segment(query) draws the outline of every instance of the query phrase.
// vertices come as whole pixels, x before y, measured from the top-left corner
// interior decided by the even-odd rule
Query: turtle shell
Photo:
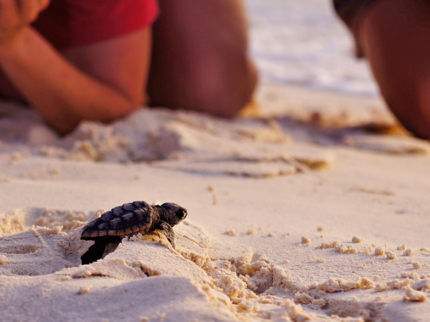
[[[84,227],[81,238],[84,239],[96,239],[100,237],[111,236],[124,237],[131,236],[140,232],[140,233],[144,234],[148,232],[153,222],[155,211],[149,204],[143,201],[135,201],[135,202],[124,204],[121,206],[116,207],[104,213],[98,218],[90,222]]]

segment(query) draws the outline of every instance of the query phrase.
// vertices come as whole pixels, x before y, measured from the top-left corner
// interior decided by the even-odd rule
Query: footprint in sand
[[[59,236],[50,235],[46,230],[31,228],[23,232],[11,235],[0,237],[0,256],[5,256],[8,262],[0,266],[0,275],[43,275],[52,273],[66,267],[74,266],[73,263],[64,258],[64,254],[62,253],[60,244],[64,239]]]
[[[0,221],[0,256],[7,257],[7,262],[0,266],[0,274],[5,275],[42,275],[49,274],[64,268],[79,265],[81,253],[92,244],[80,240],[80,227],[86,222],[80,221],[88,216],[80,212],[63,211],[59,211],[40,208],[31,208],[29,209],[18,209],[1,216]]]

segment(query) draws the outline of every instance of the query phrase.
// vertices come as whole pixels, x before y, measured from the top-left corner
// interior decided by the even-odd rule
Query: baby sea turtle
[[[175,247],[174,242],[174,233],[172,227],[176,225],[186,218],[187,214],[187,210],[174,203],[165,203],[161,205],[152,206],[143,201],[135,201],[135,202],[124,204],[104,213],[98,218],[87,224],[83,229],[81,237],[82,240],[94,240],[95,242],[81,258],[82,264],[88,264],[102,258],[107,246],[112,246],[116,247],[124,237],[129,237],[138,233],[145,234],[159,228],[164,231],[169,242]]]

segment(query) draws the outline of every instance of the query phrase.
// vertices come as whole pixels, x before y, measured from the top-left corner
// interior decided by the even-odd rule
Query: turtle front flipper
[[[159,226],[164,232],[166,236],[173,248],[175,248],[175,241],[174,243],[175,235],[173,229],[167,222],[160,222]]]

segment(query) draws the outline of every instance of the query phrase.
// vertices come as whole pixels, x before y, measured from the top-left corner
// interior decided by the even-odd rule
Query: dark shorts
[[[364,57],[359,41],[359,33],[360,25],[365,14],[372,6],[382,0],[333,0],[335,10],[339,16],[344,22],[348,27],[352,33],[354,37],[356,48],[356,57]]]

